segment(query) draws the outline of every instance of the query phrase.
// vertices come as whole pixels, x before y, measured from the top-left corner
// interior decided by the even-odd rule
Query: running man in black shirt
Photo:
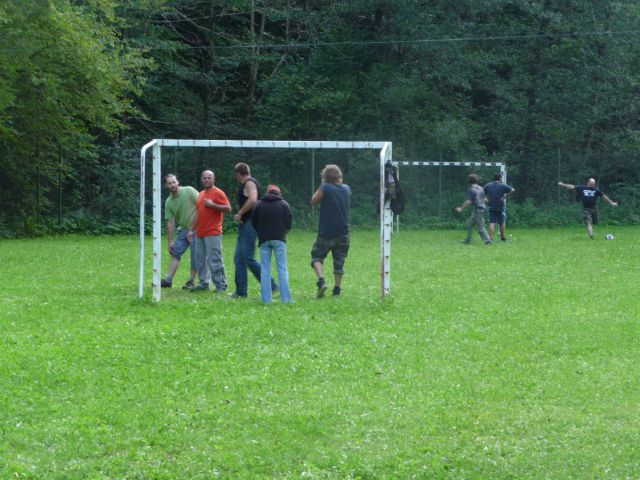
[[[577,198],[582,202],[583,208],[583,218],[587,228],[588,233],[591,239],[593,239],[593,225],[597,224],[598,222],[597,197],[601,197],[612,206],[617,207],[617,203],[613,201],[596,187],[596,180],[593,178],[589,178],[587,184],[578,186],[561,182],[557,182],[559,186],[571,190],[576,190]]]

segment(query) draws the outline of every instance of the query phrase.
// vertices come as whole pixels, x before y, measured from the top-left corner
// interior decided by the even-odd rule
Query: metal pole
[[[557,182],[561,182],[560,174],[561,176],[560,169],[560,161],[561,155],[560,148],[558,145],[557,154]],[[557,210],[559,210],[560,206],[560,198],[561,194],[560,191],[560,187],[557,187]]]
[[[58,175],[58,225],[61,225],[62,197],[62,177],[61,173],[62,161],[62,150],[59,146],[59,152]]]
[[[311,195],[312,197],[315,191],[315,150],[311,150]]]
[[[145,163],[146,152],[149,147],[156,144],[157,140],[153,140],[142,147],[141,151],[140,166],[140,201],[139,224],[140,222],[139,231],[140,238],[139,255],[139,299],[142,299],[144,292],[144,253],[145,231]]]
[[[153,288],[153,299],[158,302],[161,297],[161,287],[160,283],[161,271],[161,178],[161,147],[157,144],[153,146],[153,170],[152,177],[153,199],[153,267],[153,278],[152,282]]]
[[[390,294],[390,265],[391,243],[392,213],[390,207],[390,200],[385,201],[384,197],[385,183],[385,163],[392,160],[392,146],[389,142],[382,150],[380,154],[380,182],[379,199],[381,207],[380,210],[381,232],[381,295],[383,299]]]

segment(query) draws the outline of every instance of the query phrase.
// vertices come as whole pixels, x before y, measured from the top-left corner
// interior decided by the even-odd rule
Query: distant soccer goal
[[[379,181],[379,201],[384,207],[380,209],[380,253],[381,275],[381,297],[386,297],[390,292],[390,275],[391,231],[392,215],[389,202],[384,199],[385,184],[384,179],[384,166],[387,161],[392,161],[392,142],[314,141],[279,141],[257,140],[196,140],[174,139],[155,139],[142,146],[140,161],[140,243],[139,278],[139,299],[143,298],[144,290],[145,196],[146,174],[146,151],[152,148],[152,193],[153,225],[152,229],[153,247],[153,271],[152,280],[153,300],[158,302],[161,298],[161,184],[161,159],[162,147],[228,148],[245,148],[268,149],[272,148],[289,149],[371,149],[379,151],[380,172]]]
[[[507,182],[507,168],[505,163],[501,162],[484,162],[462,161],[398,161],[392,163],[398,167],[398,172],[400,172],[400,166],[409,167],[471,167],[488,168],[486,167],[498,168],[502,176],[505,183]],[[391,223],[395,226],[396,231],[399,232],[400,228],[400,216],[396,216],[395,220]],[[441,196],[442,185],[439,182],[438,189],[439,189],[438,196]]]

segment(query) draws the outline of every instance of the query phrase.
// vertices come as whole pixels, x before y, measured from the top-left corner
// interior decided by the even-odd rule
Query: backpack
[[[397,167],[394,166],[391,161],[387,161],[384,168],[385,188],[385,201],[390,199],[390,207],[393,213],[397,215],[403,213],[405,206],[405,195],[401,188],[397,175]]]

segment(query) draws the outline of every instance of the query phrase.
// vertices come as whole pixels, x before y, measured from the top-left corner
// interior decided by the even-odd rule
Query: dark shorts
[[[597,208],[584,208],[583,211],[583,219],[586,223],[590,223],[594,225],[598,223],[598,212]]]
[[[489,209],[489,223],[493,224],[504,225],[506,220],[506,213],[502,210],[497,210]]]
[[[334,274],[344,274],[344,263],[349,251],[350,241],[349,235],[345,235],[331,238],[325,237],[317,237],[311,250],[312,262],[311,260],[312,267],[315,262],[322,263],[330,251],[331,251],[333,259]]]

